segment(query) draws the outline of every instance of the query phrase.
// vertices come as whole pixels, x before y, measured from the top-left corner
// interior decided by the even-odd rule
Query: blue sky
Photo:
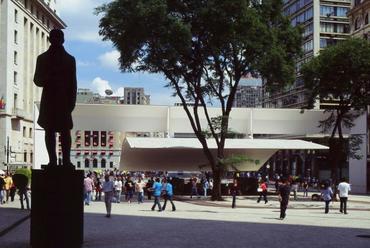
[[[164,77],[158,74],[140,73],[121,73],[118,68],[118,60],[119,54],[110,42],[103,42],[98,34],[98,30],[99,17],[94,15],[94,8],[105,2],[110,2],[106,0],[58,0],[58,11],[59,15],[68,26],[65,31],[65,49],[76,58],[77,66],[78,88],[89,88],[97,92],[104,96],[104,90],[108,88],[113,90],[115,95],[123,95],[123,87],[145,87],[145,93],[151,95],[151,104],[158,105],[172,105],[180,100],[171,96],[172,91],[164,87],[166,81]]]

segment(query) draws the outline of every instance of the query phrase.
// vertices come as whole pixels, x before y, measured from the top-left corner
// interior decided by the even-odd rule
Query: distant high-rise
[[[296,80],[292,86],[273,94],[264,93],[263,102],[263,106],[269,108],[299,108],[307,106],[307,99],[302,76],[300,70],[303,64],[309,61],[312,57],[317,56],[320,50],[335,43],[340,40],[348,38],[350,34],[349,18],[346,17],[351,5],[351,0],[284,0],[284,14],[290,17],[292,26],[303,26],[303,56],[296,61]],[[321,108],[326,102],[322,102],[314,107]]]
[[[63,29],[67,25],[56,15],[56,0],[1,0],[0,3],[0,169],[9,161],[9,164],[30,165],[33,163],[33,156],[34,152],[33,143],[33,112],[34,102],[40,100],[41,92],[42,89],[35,86],[33,82],[33,77],[37,56],[47,50],[49,46],[49,32],[54,28]],[[11,149],[9,157],[5,156],[4,149],[7,145],[8,138]]]
[[[245,107],[250,108],[261,107],[262,103],[262,87],[260,86],[238,85],[236,93],[234,103],[234,107]]]
[[[125,87],[124,90],[124,104],[150,105],[150,95],[145,95],[144,90],[144,88],[139,88]]]

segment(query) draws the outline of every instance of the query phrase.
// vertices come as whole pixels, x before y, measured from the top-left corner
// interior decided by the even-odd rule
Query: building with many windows
[[[261,104],[262,100],[262,86],[261,86],[260,86],[238,85],[235,97],[234,103],[234,107],[259,107],[263,104]]]
[[[263,106],[269,108],[299,108],[307,105],[307,98],[303,80],[300,74],[300,70],[303,64],[310,60],[314,56],[318,55],[319,51],[330,45],[347,38],[350,36],[350,32],[349,19],[347,15],[351,5],[351,0],[284,0],[284,14],[290,17],[292,26],[303,26],[303,56],[296,61],[296,79],[293,85],[279,92],[272,94],[264,93]],[[317,104],[316,108],[324,107],[325,101]]]
[[[351,11],[347,14],[350,20],[351,28],[351,35],[354,37],[370,40],[370,0],[352,0],[352,6]],[[368,107],[367,130],[367,152],[368,156],[367,158],[368,180],[370,180],[370,104]]]
[[[149,105],[150,103],[150,95],[145,95],[144,90],[144,88],[139,88],[125,87],[124,90],[124,104],[130,104],[137,105],[135,104],[142,105]]]
[[[33,120],[34,102],[40,99],[41,93],[41,88],[36,87],[33,82],[33,77],[37,56],[47,50],[49,46],[48,38],[50,30],[54,28],[62,29],[66,27],[65,23],[58,17],[56,10],[56,0],[1,0],[0,3],[0,168],[8,164],[17,165],[27,165],[32,164],[34,151]]]

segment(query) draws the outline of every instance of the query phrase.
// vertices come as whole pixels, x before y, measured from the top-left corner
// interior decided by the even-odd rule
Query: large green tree
[[[214,182],[213,199],[221,199],[221,177],[223,168],[225,141],[228,133],[229,117],[233,104],[237,87],[243,75],[249,74],[263,77],[269,89],[278,88],[294,80],[294,59],[300,51],[301,39],[300,31],[292,27],[288,19],[282,15],[282,0],[276,0],[149,0],[116,0],[97,8],[97,13],[102,15],[100,22],[100,33],[104,40],[111,40],[120,53],[120,67],[123,72],[144,71],[163,74],[168,81],[168,85],[180,99],[195,134],[202,146],[213,172]],[[210,103],[221,107],[221,131],[216,132],[207,108]],[[208,128],[218,147],[216,156],[210,151],[204,130]],[[208,122],[208,127],[202,127],[199,115],[204,115]],[[186,104],[192,102],[192,107]]]
[[[336,103],[326,110],[330,112],[329,117],[321,122],[320,124],[324,131],[331,130],[331,135],[329,139],[329,161],[332,167],[332,178],[337,180],[338,170],[346,162],[348,155],[355,158],[359,158],[359,154],[356,151],[360,142],[359,137],[354,136],[347,140],[343,137],[343,127],[349,128],[353,127],[354,119],[358,117],[367,107],[370,103],[370,42],[362,39],[349,39],[340,42],[321,51],[319,55],[303,66],[301,71],[303,75],[306,88],[310,90],[310,106],[312,107],[317,100],[322,101],[330,101]],[[341,177],[341,170],[339,170],[340,175]]]

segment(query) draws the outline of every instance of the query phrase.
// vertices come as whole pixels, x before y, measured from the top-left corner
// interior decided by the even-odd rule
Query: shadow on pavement
[[[230,222],[210,220],[184,219],[133,216],[123,215],[114,215],[110,218],[105,218],[103,214],[85,213],[84,247],[124,248],[167,248],[210,247],[214,248],[233,247],[282,247],[286,248],[307,247],[333,247],[364,248],[370,246],[370,239],[358,238],[370,234],[370,230],[364,229],[323,227],[296,225],[266,224],[238,222]],[[0,248],[28,248],[29,232],[29,220],[0,239]]]

